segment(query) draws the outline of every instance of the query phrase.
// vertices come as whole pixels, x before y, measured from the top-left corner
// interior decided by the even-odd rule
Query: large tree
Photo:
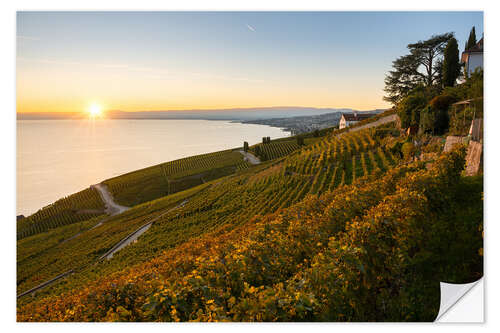
[[[419,62],[419,65],[423,66],[424,73],[418,72],[418,74],[422,76],[427,86],[430,86],[436,82],[439,78],[440,73],[439,56],[442,55],[446,45],[451,38],[453,38],[453,33],[444,33],[446,34],[436,35],[427,40],[408,45],[411,54],[415,55]]]
[[[385,86],[384,90],[387,94],[383,99],[394,104],[399,102],[413,89],[420,83],[424,83],[422,79],[418,74],[418,70],[419,64],[414,55],[411,54],[402,56],[393,61],[393,68],[385,78]]]
[[[460,71],[459,52],[457,40],[455,38],[451,38],[448,43],[444,51],[443,68],[442,72],[443,74],[443,86],[447,87],[451,87],[455,85],[456,79],[460,76]]]
[[[446,34],[436,35],[427,40],[407,45],[410,53],[397,59],[393,63],[393,68],[386,77],[385,82],[385,90],[387,94],[384,98],[385,100],[395,104],[403,98],[414,88],[419,84],[423,84],[428,87],[439,84],[441,80],[442,56],[445,47],[448,41],[453,37],[453,33],[444,33]]]

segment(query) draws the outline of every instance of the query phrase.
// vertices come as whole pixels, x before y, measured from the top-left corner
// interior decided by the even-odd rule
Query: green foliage
[[[449,127],[449,134],[451,135],[464,136],[468,136],[472,120],[475,118],[474,115],[481,117],[481,116],[474,107],[469,106],[469,107],[460,108],[457,110],[450,110],[449,114],[450,118]]]
[[[430,107],[431,106],[427,106],[421,113],[419,128],[419,133],[422,134],[434,134],[434,130],[436,121],[436,115],[435,110]]]
[[[453,96],[445,94],[437,96],[435,96],[429,103],[430,107],[431,107],[438,110],[448,110],[448,109],[452,103],[456,102],[456,100]]]
[[[415,146],[412,142],[405,142],[401,147],[401,151],[405,160],[410,160],[414,155],[416,151],[416,147]]]
[[[401,127],[406,128],[412,126],[418,126],[420,119],[420,114],[427,104],[430,96],[430,93],[423,87],[419,87],[401,101],[397,106],[398,114],[400,118],[401,122]]]
[[[435,84],[441,74],[442,59],[440,57],[443,53],[448,41],[453,38],[453,33],[446,33],[439,35],[433,35],[430,39],[407,45],[411,55],[414,55],[419,62],[420,65],[424,67],[424,73],[419,75],[423,77],[425,85],[429,87]]]
[[[429,106],[422,111],[421,120],[420,124],[419,131],[422,134],[426,133],[436,135],[440,135],[445,134],[447,130],[449,125],[449,118],[447,110],[438,110]]]
[[[399,141],[395,141],[389,146],[389,150],[391,154],[400,159],[403,158],[403,154],[402,150],[403,142]]]
[[[448,111],[449,107],[456,99],[452,96],[444,94],[435,97],[430,101],[428,106],[421,111],[419,130],[420,134],[428,133],[440,135],[445,133],[449,127],[449,118]]]
[[[384,96],[384,100],[396,105],[398,103],[414,89],[417,85],[422,83],[422,79],[418,74],[419,61],[415,55],[411,54],[397,58],[393,63],[393,70],[389,71],[385,78],[385,84],[384,91],[386,92],[386,96]]]
[[[446,34],[436,35],[427,40],[407,45],[410,54],[399,57],[393,63],[393,69],[386,75],[384,91],[388,94],[383,99],[395,105],[411,93],[414,89],[420,85],[427,87],[431,87],[438,84],[442,79],[442,70],[443,62],[441,57],[444,51],[445,46],[452,37],[453,39],[453,33],[444,33]]]
[[[445,87],[443,94],[447,95],[452,96],[458,101],[471,99],[483,97],[483,70],[479,68],[467,78],[465,82],[461,84],[454,87]]]
[[[474,46],[477,42],[476,39],[475,26],[473,26],[470,32],[467,42],[465,46],[465,50],[467,50]]]
[[[459,55],[458,44],[455,38],[451,38],[448,42],[444,52],[443,69],[443,85],[446,87],[453,87],[455,84],[458,77],[459,77],[461,68],[460,69]]]
[[[435,112],[434,134],[442,135],[446,133],[448,129],[449,125],[449,121],[448,110],[438,109]]]
[[[400,135],[400,131],[394,128],[378,128],[374,130],[373,131],[373,137],[376,139],[380,140],[388,136],[397,137]]]
[[[469,76],[465,82],[454,87],[446,87],[442,95],[452,96],[455,102],[456,101],[470,100],[469,105],[455,106],[448,108],[449,125],[449,131],[451,135],[467,135],[473,118],[483,118],[483,70],[478,70]]]

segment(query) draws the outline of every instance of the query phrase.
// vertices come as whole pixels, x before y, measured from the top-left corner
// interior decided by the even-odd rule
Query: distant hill
[[[347,108],[319,108],[307,107],[282,106],[278,107],[240,108],[223,109],[187,110],[146,111],[128,112],[118,110],[106,111],[106,118],[111,119],[192,119],[215,120],[231,120],[242,121],[262,119],[283,118],[301,116],[310,116],[336,112],[353,112],[354,110]],[[77,119],[86,118],[87,114],[78,112],[70,113],[40,112],[42,113],[17,113],[17,120],[70,119]]]

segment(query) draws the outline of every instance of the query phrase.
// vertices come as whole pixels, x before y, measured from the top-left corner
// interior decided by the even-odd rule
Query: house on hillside
[[[349,114],[343,113],[340,120],[339,125],[339,129],[342,129],[351,126],[351,125],[363,120],[373,117],[376,114],[370,113],[360,113],[354,112],[353,114]]]
[[[476,68],[483,68],[483,37],[474,46],[466,50],[462,54],[462,63],[464,63],[465,71],[468,73],[473,73]]]

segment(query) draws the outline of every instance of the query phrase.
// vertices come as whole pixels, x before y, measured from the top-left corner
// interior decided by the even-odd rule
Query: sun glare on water
[[[91,117],[97,117],[101,115],[102,111],[102,109],[100,105],[96,104],[92,104],[88,107],[87,111]]]

